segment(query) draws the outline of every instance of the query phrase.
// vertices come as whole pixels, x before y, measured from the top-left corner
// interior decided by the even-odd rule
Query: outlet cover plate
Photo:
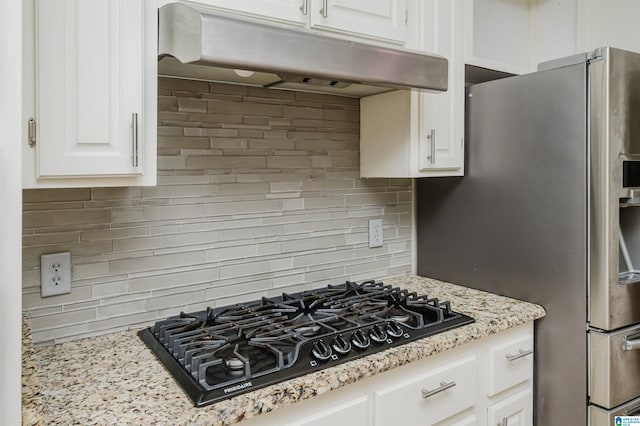
[[[369,247],[372,248],[379,247],[383,246],[383,223],[382,219],[369,219]]]
[[[57,253],[41,255],[41,296],[45,297],[63,294],[71,293],[71,256],[70,252]]]

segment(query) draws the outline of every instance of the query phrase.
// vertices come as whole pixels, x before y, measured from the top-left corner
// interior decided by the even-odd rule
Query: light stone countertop
[[[48,425],[67,424],[100,425],[143,424],[168,425],[207,425],[224,426],[306,399],[469,342],[543,317],[546,313],[540,306],[423,277],[407,276],[384,280],[385,283],[451,301],[452,309],[475,318],[474,323],[370,355],[366,357],[250,392],[201,408],[195,408],[170,374],[136,335],[137,330],[121,332],[35,349],[38,366],[39,391],[25,392],[36,399],[25,401],[31,413],[42,414],[43,423]],[[43,408],[39,408],[37,398],[41,398]]]

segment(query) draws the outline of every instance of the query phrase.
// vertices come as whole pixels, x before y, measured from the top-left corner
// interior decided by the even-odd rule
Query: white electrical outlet
[[[45,297],[69,293],[71,292],[71,256],[70,252],[41,255],[41,296]]]
[[[383,246],[383,223],[382,219],[369,219],[369,248],[379,247]]]

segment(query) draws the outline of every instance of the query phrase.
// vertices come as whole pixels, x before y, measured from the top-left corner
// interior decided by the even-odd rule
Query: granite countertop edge
[[[433,279],[411,275],[383,280],[385,283],[451,301],[452,309],[475,318],[474,323],[402,345],[355,360],[256,390],[201,408],[196,408],[162,365],[136,335],[138,330],[129,330],[33,349],[30,336],[23,336],[23,353],[26,339],[30,349],[27,372],[31,379],[25,383],[25,359],[23,355],[23,424],[67,424],[71,423],[112,424],[132,423],[175,424],[201,424],[225,426],[313,397],[363,379],[543,317],[545,313],[541,306]],[[163,406],[173,408],[168,412],[159,408]]]

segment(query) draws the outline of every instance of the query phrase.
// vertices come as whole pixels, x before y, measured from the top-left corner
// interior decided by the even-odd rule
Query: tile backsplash
[[[158,118],[158,187],[146,187],[25,190],[23,205],[23,309],[29,314],[35,343],[62,341],[145,325],[172,314],[226,304],[352,280],[379,279],[411,272],[411,232],[412,192],[410,179],[359,179],[359,104],[358,99],[164,78],[159,81]],[[73,276],[72,294],[40,298],[39,255],[63,251],[72,252]],[[379,248],[368,248],[368,219],[383,218],[384,246]]]

